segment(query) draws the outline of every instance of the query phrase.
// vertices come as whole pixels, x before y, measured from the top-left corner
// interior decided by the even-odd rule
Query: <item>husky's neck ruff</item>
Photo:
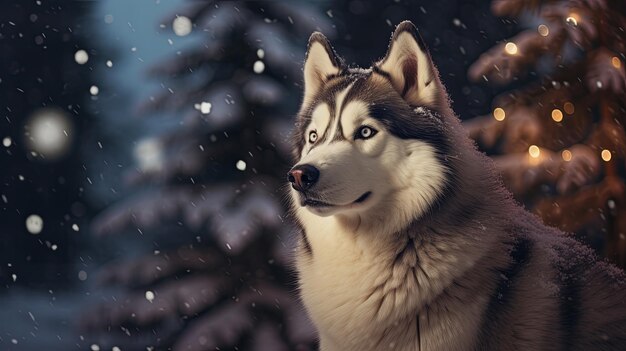
[[[558,311],[571,311],[570,302],[559,302],[558,283],[553,280],[563,263],[554,259],[558,255],[531,243],[539,239],[531,233],[539,232],[547,238],[559,236],[515,205],[500,183],[489,159],[477,151],[452,111],[444,88],[429,55],[414,26],[404,21],[396,28],[385,57],[368,69],[346,67],[322,34],[314,33],[310,39],[304,69],[304,96],[293,136],[295,165],[289,173],[294,216],[303,233],[297,258],[302,298],[319,331],[322,350],[382,350],[557,349],[570,332],[554,338],[546,326],[558,320]],[[518,322],[510,314],[516,309],[545,311],[543,316],[532,315]],[[538,283],[525,271],[552,278]],[[555,241],[552,246],[571,246],[575,244]],[[503,307],[503,301],[515,305]],[[536,329],[527,325],[539,323]]]

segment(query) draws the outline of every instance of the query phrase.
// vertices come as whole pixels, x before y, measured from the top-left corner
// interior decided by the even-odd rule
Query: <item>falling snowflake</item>
[[[86,280],[88,276],[86,272],[84,270],[80,270],[78,273],[78,279],[82,281],[85,281]]]
[[[191,33],[192,29],[192,23],[190,19],[184,16],[177,16],[179,17],[175,18],[172,24],[172,28],[174,32],[177,36],[185,36]]]
[[[7,148],[11,146],[12,142],[12,139],[9,137],[5,137],[3,140],[3,146],[7,147]]]
[[[111,60],[107,60],[106,62],[106,66],[110,68],[113,66],[113,62]]]
[[[77,232],[79,231],[79,226],[77,224],[73,224],[72,227],[73,230]]]
[[[154,300],[155,296],[153,292],[148,290],[148,291],[145,292],[145,298],[150,302],[152,302]]]
[[[82,65],[88,62],[89,58],[89,57],[88,53],[84,50],[81,49],[81,50],[76,51],[75,55],[74,56],[75,61],[79,64]]]
[[[33,214],[29,216],[28,216],[26,220],[26,228],[28,232],[35,235],[40,233],[42,231],[43,227],[43,220],[39,215]]]
[[[99,91],[99,89],[96,85],[92,85],[89,90],[91,95],[95,96],[98,95]]]
[[[26,126],[27,131],[26,136],[31,151],[41,154],[49,158],[54,158],[62,155],[68,150],[70,143],[72,130],[70,120],[63,111],[57,109],[45,108],[34,113]]]
[[[245,161],[241,160],[239,160],[236,164],[236,168],[241,171],[245,171],[246,167],[247,166]]]
[[[264,71],[265,67],[264,62],[260,60],[258,60],[254,63],[253,67],[253,71],[258,74],[262,73]]]
[[[197,104],[196,105],[195,103],[194,108],[198,110],[203,114],[209,114],[211,110],[212,106],[213,105],[209,102],[202,102]]]

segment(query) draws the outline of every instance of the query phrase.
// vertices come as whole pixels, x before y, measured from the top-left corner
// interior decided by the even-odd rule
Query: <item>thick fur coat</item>
[[[387,56],[368,69],[347,68],[321,33],[312,34],[304,69],[305,94],[294,134],[296,164],[290,173],[294,217],[302,233],[296,259],[302,300],[319,331],[321,350],[626,350],[626,285],[622,271],[597,259],[591,251],[563,233],[546,226],[514,202],[501,183],[490,159],[478,152],[451,109],[447,95],[429,55],[413,24],[403,21],[393,34]]]

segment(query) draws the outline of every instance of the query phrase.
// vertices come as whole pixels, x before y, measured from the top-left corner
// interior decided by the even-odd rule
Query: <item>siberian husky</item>
[[[476,149],[451,109],[447,94],[426,48],[412,22],[403,22],[395,29],[385,57],[367,69],[347,67],[320,32],[311,35],[304,67],[304,96],[294,132],[295,165],[288,174],[295,220],[303,231],[296,257],[301,297],[319,332],[321,350],[626,350],[626,284],[621,270],[597,260],[590,250],[564,234],[541,224],[540,220],[515,203],[503,187],[490,160]]]

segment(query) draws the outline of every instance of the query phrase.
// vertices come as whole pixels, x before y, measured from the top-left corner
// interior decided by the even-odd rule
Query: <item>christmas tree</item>
[[[549,224],[570,232],[577,233],[622,267],[626,266],[626,188],[624,182],[626,134],[624,130],[625,114],[624,102],[626,79],[624,64],[626,39],[626,3],[606,0],[537,1],[525,0],[500,0],[492,2],[492,10],[495,15],[519,20],[528,27],[517,35],[499,44],[480,56],[469,70],[470,78],[490,84],[509,84],[512,89],[494,99],[492,114],[467,121],[466,126],[481,148],[492,154],[506,184],[516,197]]]

